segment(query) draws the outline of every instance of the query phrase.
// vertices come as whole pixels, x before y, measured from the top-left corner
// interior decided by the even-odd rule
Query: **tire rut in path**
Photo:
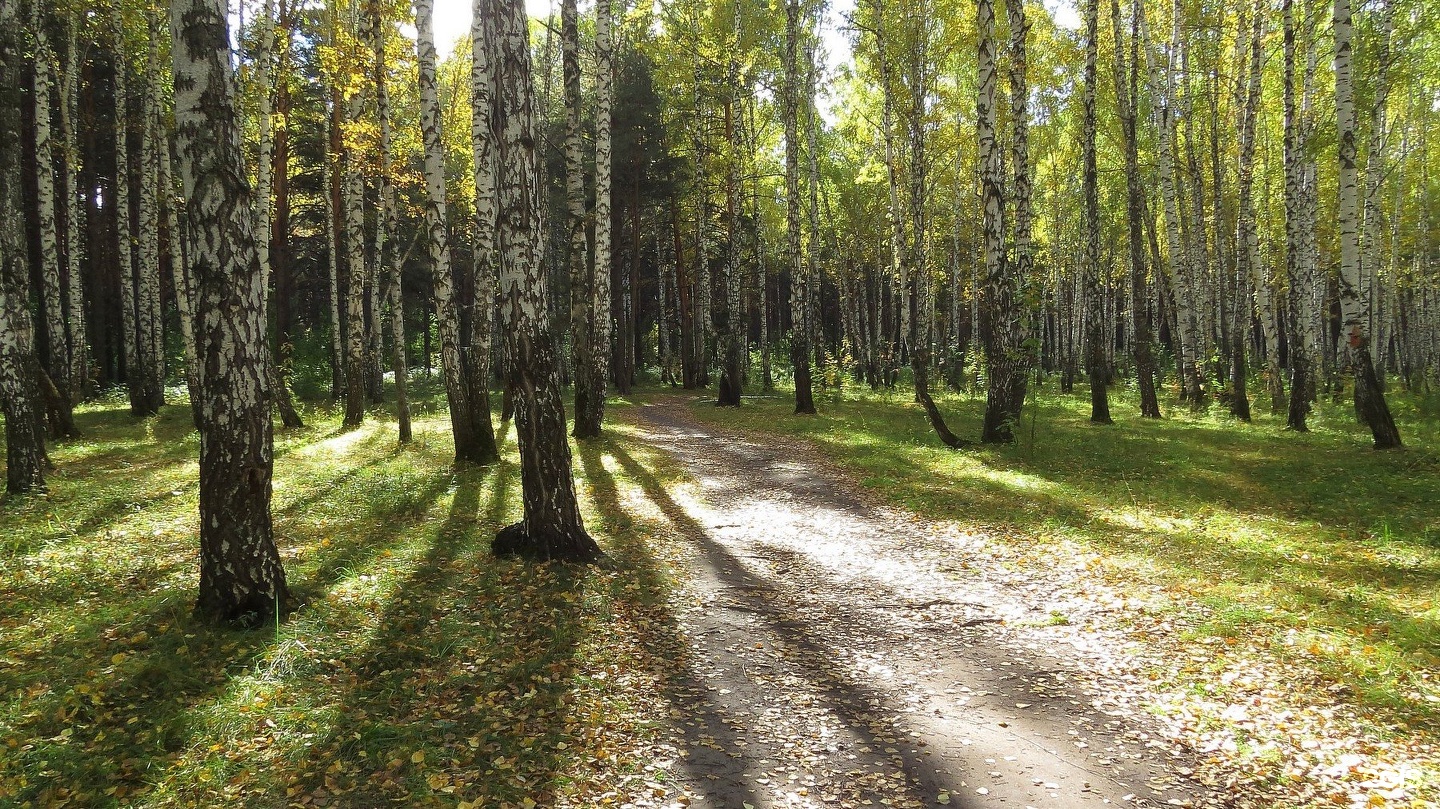
[[[913,514],[866,503],[858,489],[799,440],[731,435],[694,421],[685,398],[668,396],[636,408],[644,440],[674,456],[700,485],[700,502],[678,502],[660,491],[657,504],[695,548],[678,622],[692,643],[691,709],[675,719],[684,745],[674,773],[696,807],[927,806],[978,807],[1225,806],[1226,800],[1180,774],[1192,772],[1191,752],[1166,741],[1146,719],[1121,710],[1107,711],[1081,653],[1069,654],[1035,625],[1047,614],[1033,600],[976,564],[955,576],[953,550],[924,539]]]

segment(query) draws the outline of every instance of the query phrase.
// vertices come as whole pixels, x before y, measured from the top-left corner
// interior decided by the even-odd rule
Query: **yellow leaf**
[[[537,805],[535,801],[529,797],[525,797],[522,801],[522,805],[523,809],[535,809],[536,805]]]
[[[118,665],[124,662],[126,658],[126,654],[122,652],[123,653],[118,653],[112,656],[111,660],[112,664]]]
[[[418,764],[424,762],[425,755],[423,751],[418,750],[412,754],[411,759],[412,763]]]

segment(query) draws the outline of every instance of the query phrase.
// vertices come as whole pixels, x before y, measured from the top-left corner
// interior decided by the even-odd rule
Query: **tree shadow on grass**
[[[867,706],[885,703],[885,696],[855,679],[845,666],[835,662],[833,650],[812,635],[812,628],[790,616],[788,609],[766,597],[770,585],[745,571],[745,566],[719,543],[672,497],[654,474],[611,438],[603,446],[671,524],[698,550],[701,561],[735,589],[734,598],[747,613],[754,614],[794,652],[786,658],[796,664],[830,713],[866,744],[883,749],[885,738],[906,738],[910,730],[891,716],[880,717],[867,711]],[[704,785],[717,771],[729,777],[715,785],[728,790],[714,794],[725,800],[724,806],[741,806],[745,801],[760,806],[748,784],[737,777],[746,770],[708,753],[705,736],[726,740],[725,749],[735,749],[736,733],[727,726],[725,707],[703,699],[707,689],[695,670],[688,645],[679,639],[673,616],[668,621],[671,644],[655,662],[672,681],[670,699],[675,706],[701,706],[699,715],[682,729],[692,756],[681,764],[694,782]],[[902,750],[882,760],[904,771],[911,798],[928,802],[941,792],[954,792],[923,754]],[[636,576],[648,586],[663,587],[658,564],[642,540],[634,537],[624,544],[623,559],[632,565]],[[593,448],[581,451],[587,474],[594,481],[605,481],[597,490],[597,499],[620,513],[626,512],[615,496],[614,484]],[[896,797],[892,792],[865,794],[864,798],[887,799]],[[954,806],[968,805],[957,793]]]
[[[83,805],[106,804],[161,788],[175,790],[166,780],[175,763],[208,732],[200,715],[224,710],[228,693],[249,676],[281,636],[275,629],[239,632],[199,625],[189,617],[194,597],[192,580],[177,586],[178,572],[192,561],[142,565],[123,579],[85,582],[90,589],[85,598],[71,602],[63,636],[3,649],[0,688],[9,703],[0,708],[0,729],[17,743],[9,755],[0,755],[0,802],[29,800],[40,806],[71,800]],[[399,513],[387,511],[393,501],[356,492],[351,530],[338,530],[333,541],[304,562],[288,565],[295,588],[318,600],[350,570],[365,564],[397,541],[396,527],[413,515],[413,499]],[[431,502],[444,492],[449,476],[437,475],[411,497]],[[233,726],[252,725],[252,734],[268,733],[259,720],[239,716],[225,719]]]
[[[580,617],[587,571],[562,565],[532,565],[491,559],[488,542],[507,516],[518,469],[505,461],[489,467],[458,470],[450,512],[406,577],[395,585],[365,647],[320,675],[342,693],[323,739],[297,759],[284,787],[289,795],[359,806],[398,802],[418,806],[479,799],[483,806],[518,805],[527,797],[542,806],[551,801],[575,747],[569,710],[576,669],[575,652],[585,630]],[[488,500],[482,509],[480,501],[488,484]]]

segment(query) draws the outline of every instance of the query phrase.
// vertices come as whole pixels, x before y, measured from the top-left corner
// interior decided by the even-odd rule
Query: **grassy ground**
[[[1440,714],[1440,438],[1435,419],[1421,419],[1405,396],[1391,395],[1408,449],[1383,454],[1372,451],[1348,404],[1322,404],[1308,435],[1286,432],[1282,417],[1260,414],[1252,424],[1238,423],[1216,408],[1194,415],[1168,402],[1165,421],[1141,420],[1132,396],[1112,396],[1113,427],[1090,425],[1088,392],[1060,396],[1051,385],[1025,417],[1018,446],[955,452],[941,447],[906,390],[879,394],[856,388],[820,396],[817,418],[793,417],[788,396],[757,397],[737,411],[696,406],[700,417],[746,430],[773,430],[810,438],[880,494],[929,517],[982,525],[1003,542],[1023,548],[1068,540],[1088,550],[1114,581],[1159,583],[1201,608],[1188,624],[1192,637],[1258,646],[1330,678],[1364,710],[1434,733]],[[940,404],[956,432],[977,436],[984,403],[982,395],[942,397]],[[1221,652],[1205,668],[1214,672],[1227,663]]]
[[[49,495],[0,502],[0,802],[7,806],[426,805],[504,807],[583,805],[607,791],[640,792],[670,703],[671,672],[684,657],[665,606],[670,577],[662,530],[646,513],[644,489],[659,490],[665,464],[618,436],[576,454],[588,524],[625,571],[621,573],[492,560],[488,544],[498,527],[518,517],[519,481],[513,452],[496,468],[453,471],[449,433],[422,385],[415,443],[398,449],[387,413],[352,432],[338,431],[339,413],[311,408],[305,430],[277,433],[274,514],[291,588],[309,603],[286,624],[244,633],[197,626],[190,618],[196,575],[196,438],[183,407],[137,422],[118,398],[86,406],[77,414],[84,438],[53,447]]]

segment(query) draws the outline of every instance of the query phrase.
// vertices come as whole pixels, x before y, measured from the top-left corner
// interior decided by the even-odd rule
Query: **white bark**
[[[38,210],[40,230],[40,267],[42,307],[46,328],[46,369],[58,390],[68,397],[71,387],[68,380],[70,366],[66,335],[59,246],[56,225],[56,185],[53,172],[54,156],[51,121],[54,73],[54,56],[47,38],[39,2],[31,2],[31,26],[35,36],[34,77],[34,112],[35,158],[37,166],[37,191],[35,203]]]

